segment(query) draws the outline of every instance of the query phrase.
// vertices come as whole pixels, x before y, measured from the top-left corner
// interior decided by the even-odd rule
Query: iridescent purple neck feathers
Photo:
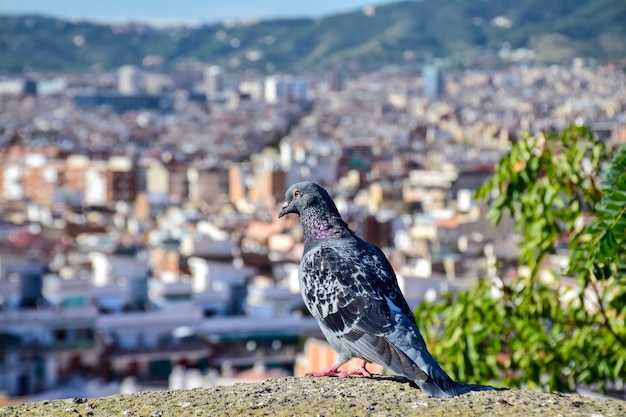
[[[321,241],[335,239],[343,239],[354,235],[347,225],[336,210],[328,210],[318,206],[309,207],[300,215],[304,236],[305,246],[309,247]]]

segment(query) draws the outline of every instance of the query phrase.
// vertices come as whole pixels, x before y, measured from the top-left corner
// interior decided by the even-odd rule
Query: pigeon
[[[431,397],[453,397],[464,393],[462,386],[451,379],[430,354],[416,324],[414,315],[399,288],[395,274],[388,260],[379,248],[359,238],[348,226],[342,218],[333,200],[325,189],[313,182],[300,182],[291,186],[286,193],[285,200],[277,218],[293,213],[300,216],[304,239],[304,250],[299,269],[299,282],[304,303],[312,315],[317,321],[324,336],[338,355],[337,360],[326,370],[311,373],[310,376],[334,376],[343,377],[356,374],[371,376],[366,367],[367,363],[376,363],[412,381]],[[340,367],[352,358],[362,359],[360,368],[341,372]]]

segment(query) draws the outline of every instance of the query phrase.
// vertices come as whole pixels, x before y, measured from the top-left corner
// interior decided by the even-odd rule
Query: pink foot
[[[371,377],[371,373],[366,369],[367,361],[363,360],[359,368],[346,371],[345,372],[346,374],[351,375],[360,375],[368,377]]]
[[[338,369],[341,365],[332,365],[332,366],[326,369],[321,371],[308,373],[307,376],[312,377],[319,377],[330,376],[343,378],[349,375],[345,372]]]
[[[307,376],[314,377],[320,377],[327,376],[338,377],[343,378],[352,375],[362,375],[368,377],[372,376],[366,368],[367,363],[364,359],[359,367],[359,368],[351,370],[345,371],[340,371],[338,368],[342,365],[334,365],[322,371],[308,373]]]

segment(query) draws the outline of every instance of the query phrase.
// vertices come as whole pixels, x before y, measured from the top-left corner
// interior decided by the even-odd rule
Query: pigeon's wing
[[[304,298],[310,311],[331,334],[348,344],[352,355],[384,366],[411,379],[424,381],[429,377],[416,363],[411,354],[423,351],[429,356],[422,338],[415,324],[413,315],[398,287],[395,275],[388,261],[379,249],[359,239],[356,244],[350,242],[331,246],[320,246],[307,253],[303,258],[300,271]],[[407,352],[408,349],[416,352]]]

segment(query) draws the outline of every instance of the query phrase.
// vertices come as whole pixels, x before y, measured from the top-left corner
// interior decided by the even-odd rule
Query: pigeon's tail
[[[414,381],[420,388],[423,391],[430,396],[439,398],[444,397],[454,397],[462,394],[466,392],[461,386],[452,380],[448,376],[448,381],[445,381],[445,383],[437,382],[432,379],[425,381],[418,380]]]
[[[425,348],[421,349],[410,348],[412,355],[415,359],[412,358],[385,338],[375,338],[369,335],[363,335],[360,341],[369,341],[368,346],[375,346],[377,349],[377,362],[391,370],[410,379],[422,389],[427,394],[434,397],[452,397],[460,395],[466,392],[461,385],[456,383],[439,365]]]
[[[465,394],[472,391],[503,391],[507,388],[495,388],[489,385],[471,384],[467,384],[456,382],[449,378],[447,379],[450,381],[444,382],[436,382],[432,380],[423,381],[419,380],[413,381],[419,387],[427,394],[433,397],[441,398],[442,397],[455,397],[458,395]]]

